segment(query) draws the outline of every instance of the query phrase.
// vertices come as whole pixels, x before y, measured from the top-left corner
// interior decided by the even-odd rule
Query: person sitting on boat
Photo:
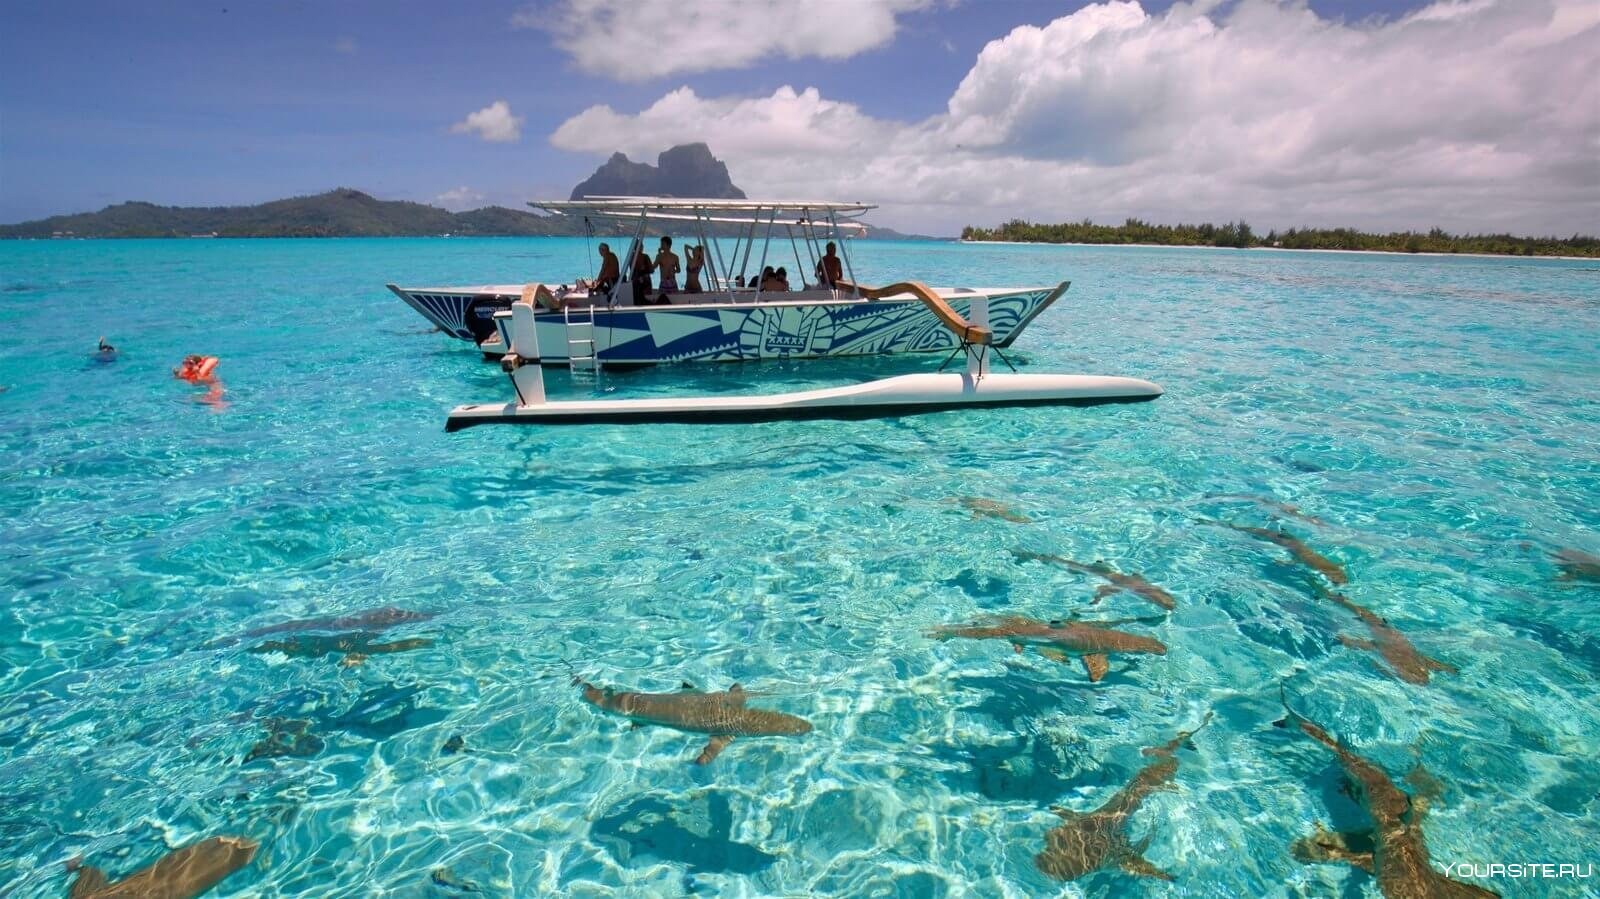
[[[772,289],[776,290],[787,291],[791,289],[789,284],[785,267],[778,267],[775,273],[775,279],[777,286]]]
[[[835,288],[843,276],[842,264],[836,253],[837,248],[835,243],[831,241],[826,244],[825,254],[818,263],[819,286],[827,288]]]
[[[785,283],[779,279],[776,270],[769,266],[764,268],[759,280],[759,288],[761,292],[773,292],[787,289]]]
[[[590,287],[591,293],[599,293],[608,292],[614,287],[620,276],[620,268],[618,258],[611,251],[607,243],[601,242],[599,246],[601,263],[598,275],[594,283]]]
[[[705,259],[705,246],[690,244],[685,247],[686,273],[686,279],[684,287],[684,293],[696,294],[704,292],[699,278],[699,274],[704,265]]]
[[[678,291],[677,275],[680,270],[680,259],[671,249],[672,241],[669,236],[663,236],[660,241],[660,247],[655,259],[655,267],[660,273],[660,292],[665,293]]]

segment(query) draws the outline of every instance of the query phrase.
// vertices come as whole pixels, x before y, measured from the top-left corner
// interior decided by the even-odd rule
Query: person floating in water
[[[114,363],[117,359],[117,349],[106,341],[105,337],[99,337],[97,349],[95,353],[92,357],[94,361],[103,364]]]
[[[217,357],[192,354],[185,357],[180,366],[174,369],[174,377],[193,383],[209,384],[215,382],[215,370],[220,361]]]
[[[223,399],[224,389],[214,372],[220,361],[218,357],[192,354],[185,357],[181,365],[173,370],[175,378],[199,385],[209,386],[207,393],[198,400],[217,409],[225,408],[226,404]]]

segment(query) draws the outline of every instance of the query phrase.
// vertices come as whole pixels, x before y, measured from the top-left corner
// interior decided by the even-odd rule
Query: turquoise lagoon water
[[[1600,862],[1600,587],[1560,577],[1556,549],[1600,550],[1600,269],[1595,263],[1193,250],[860,243],[862,279],[981,285],[1075,282],[1067,298],[1034,323],[1013,354],[1036,369],[1145,376],[1169,391],[1154,404],[954,413],[885,421],[442,431],[450,405],[507,397],[503,376],[387,294],[382,283],[484,283],[582,271],[582,240],[446,240],[0,242],[0,895],[63,896],[74,855],[123,876],[192,839],[249,835],[262,849],[217,895],[901,895],[1377,896],[1374,880],[1344,867],[1299,865],[1287,847],[1316,823],[1360,824],[1330,752],[1286,727],[1278,694],[1398,778],[1419,765],[1442,785],[1424,825],[1435,863]],[[1034,868],[1056,805],[1093,810],[1149,761],[1139,753],[1196,724],[1215,716],[1181,751],[1174,789],[1154,794],[1128,826],[1172,884],[1105,871],[1062,885]],[[709,767],[689,764],[705,738],[626,722],[582,703],[571,677],[642,692],[746,685],[759,705],[808,718],[808,736],[738,739]],[[1106,679],[994,641],[931,641],[927,628],[997,613],[1124,623],[1169,645],[1166,656],[1117,656]],[[1366,636],[1277,546],[1201,520],[1284,527],[1349,570],[1348,594],[1457,670],[1422,686],[1403,683],[1339,635]],[[668,368],[606,377],[611,395],[803,387],[932,367],[938,358]],[[343,668],[338,658],[259,653],[248,629],[387,606],[435,613],[383,633],[433,644]],[[1172,614],[1125,593],[1091,604],[1098,580],[1013,556],[1016,549],[1114,563],[1172,591]],[[191,351],[220,355],[225,407],[169,376]],[[1514,896],[1593,894],[1597,880],[1487,882]],[[972,516],[962,497],[1001,502],[1028,522]],[[100,333],[123,349],[114,365],[88,359]],[[290,755],[249,758],[276,726]],[[1252,497],[1291,504],[1321,524],[1286,516]],[[552,371],[553,393],[594,390]]]

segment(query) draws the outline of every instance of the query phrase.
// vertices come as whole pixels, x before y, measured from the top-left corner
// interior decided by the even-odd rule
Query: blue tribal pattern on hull
[[[882,301],[829,304],[768,304],[719,308],[630,307],[595,310],[594,335],[602,363],[635,364],[688,361],[732,361],[805,358],[955,350],[956,339],[921,302],[913,301]],[[1060,287],[992,295],[989,300],[989,321],[997,344],[1008,347],[1022,329],[1060,294]],[[469,335],[465,325],[466,308],[475,294],[407,294],[414,307],[439,326],[457,336]],[[567,360],[564,318],[554,312],[538,315],[541,356],[546,362]],[[964,316],[969,314],[969,298],[948,297],[951,306]]]

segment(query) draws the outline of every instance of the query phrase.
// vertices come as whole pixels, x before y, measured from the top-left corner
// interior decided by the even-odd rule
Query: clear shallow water
[[[429,877],[439,867],[490,895],[1040,895],[1377,895],[1365,874],[1294,862],[1287,846],[1319,820],[1348,827],[1359,819],[1328,751],[1275,722],[1282,679],[1295,706],[1398,777],[1419,763],[1446,786],[1425,827],[1435,862],[1600,862],[1600,587],[1560,581],[1551,550],[1600,551],[1600,273],[1594,263],[1182,250],[862,243],[856,268],[868,282],[909,275],[957,285],[1075,282],[1070,294],[1026,332],[1017,354],[1039,369],[1137,375],[1164,384],[1167,396],[1139,406],[950,413],[888,421],[705,427],[441,430],[449,405],[504,397],[503,376],[389,296],[383,282],[499,283],[582,270],[582,240],[0,242],[0,894],[63,895],[63,862],[78,854],[120,876],[195,838],[230,832],[261,840],[259,856],[217,895],[459,895]],[[922,631],[989,612],[1103,620],[1161,613],[1126,593],[1091,606],[1097,580],[1014,558],[1012,549],[1114,561],[1178,597],[1171,617],[1124,626],[1166,642],[1168,655],[1116,657],[1106,680],[994,641],[932,641]],[[1148,761],[1139,752],[1197,724],[1212,709],[1216,719],[1181,752],[1175,791],[1154,794],[1131,826],[1175,885],[1104,872],[1062,887],[1033,867],[1057,805],[1093,810]],[[704,738],[625,722],[581,703],[572,673],[602,685],[650,692],[741,683],[816,726],[808,736],[740,739],[708,768],[690,765]],[[1271,526],[1270,509],[1240,496],[1289,502],[1325,524],[1284,519],[1285,527],[1349,569],[1348,595],[1460,670],[1422,687],[1402,683],[1338,635],[1366,636],[1352,616],[1316,598],[1281,549],[1197,519]],[[392,605],[437,613],[380,637],[434,642],[357,665],[250,651],[249,628]],[[938,358],[663,369],[606,378],[615,395],[814,386],[935,366]],[[189,351],[219,354],[227,408],[209,406],[168,372]],[[323,745],[311,755],[245,760],[276,718],[303,720]],[[1596,881],[1495,881],[1506,895],[1584,894]],[[992,498],[1032,521],[973,518],[958,498]],[[100,333],[124,349],[112,366],[87,359]],[[552,372],[552,391],[589,391]]]

